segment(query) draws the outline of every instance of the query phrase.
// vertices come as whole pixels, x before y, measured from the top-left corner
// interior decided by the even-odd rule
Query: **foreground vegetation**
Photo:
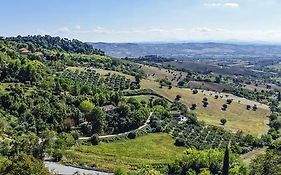
[[[174,145],[174,140],[167,134],[161,133],[156,134],[151,134],[144,136],[139,137],[133,140],[128,140],[105,144],[105,143],[95,146],[79,145],[67,150],[63,159],[64,163],[71,163],[84,166],[93,167],[104,170],[116,170],[120,168],[124,170],[135,170],[140,169],[142,165],[157,166],[170,163],[174,161],[182,156],[185,149],[184,147],[178,147]]]

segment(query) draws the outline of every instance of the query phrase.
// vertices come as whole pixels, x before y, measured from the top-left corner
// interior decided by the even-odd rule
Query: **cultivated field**
[[[217,93],[210,91],[203,91],[199,90],[198,94],[193,94],[191,89],[173,87],[172,89],[164,88],[159,88],[159,83],[149,80],[143,80],[141,83],[141,87],[144,88],[152,89],[156,92],[170,99],[171,100],[175,100],[176,95],[182,95],[181,101],[189,107],[193,104],[197,104],[197,108],[194,111],[199,119],[204,121],[208,124],[220,126],[220,118],[226,118],[227,122],[224,127],[229,130],[234,131],[242,130],[243,132],[255,135],[257,136],[267,132],[269,128],[267,125],[269,121],[267,117],[270,113],[269,107],[265,105],[229,94],[223,93]],[[233,99],[233,101],[228,107],[226,111],[221,110],[222,105],[226,103],[227,98]],[[208,107],[203,107],[202,103],[203,97],[207,97],[209,103]],[[255,105],[259,108],[255,111],[246,109],[246,105]],[[215,99],[215,95],[219,95],[219,99]]]
[[[108,73],[113,74],[124,76],[129,79],[132,80],[136,79],[134,77],[127,74],[122,73],[117,71],[108,70],[96,68],[92,68],[78,67],[68,67],[65,69],[68,69],[73,71],[77,70],[81,71],[85,71],[87,69],[92,69],[94,70],[101,75],[104,76],[108,75]]]
[[[181,147],[177,147],[174,145],[174,141],[168,134],[160,133],[138,137],[133,140],[128,140],[111,143],[96,145],[98,146],[90,146],[80,145],[70,149],[65,152],[65,156],[64,160],[65,164],[70,162],[74,164],[92,167],[95,167],[102,170],[108,170],[112,171],[120,168],[126,170],[134,170],[138,168],[142,165],[154,165],[168,163],[172,162],[183,154],[185,148]]]

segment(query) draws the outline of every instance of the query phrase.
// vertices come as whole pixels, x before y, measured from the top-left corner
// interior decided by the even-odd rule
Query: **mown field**
[[[182,95],[181,101],[189,107],[193,104],[197,104],[197,109],[194,111],[199,119],[204,121],[208,124],[219,126],[221,126],[220,121],[221,118],[227,118],[227,123],[223,127],[231,131],[235,131],[242,130],[243,132],[258,136],[264,133],[266,133],[269,128],[267,125],[269,121],[267,117],[270,113],[268,106],[229,94],[221,93],[217,93],[210,91],[203,91],[199,90],[198,94],[193,94],[191,89],[173,87],[172,89],[164,88],[159,88],[159,83],[149,80],[144,80],[140,83],[142,88],[149,88],[171,100],[175,99],[176,95]],[[221,110],[222,105],[226,103],[227,98],[233,99],[233,101],[228,107],[226,111]],[[256,104],[258,108],[256,111],[245,109],[248,104],[252,106]],[[209,104],[208,107],[203,107],[202,101],[205,96],[208,100]],[[223,96],[215,100],[215,95]]]
[[[120,168],[126,170],[135,170],[142,165],[156,165],[173,162],[173,161],[182,156],[185,149],[184,147],[177,147],[174,145],[174,141],[168,134],[160,133],[151,134],[144,136],[138,137],[133,140],[128,140],[111,143],[102,143],[96,146],[88,146],[82,145],[74,147],[66,151],[63,159],[64,163],[69,163],[91,167],[94,167],[101,170],[108,170],[113,171]]]

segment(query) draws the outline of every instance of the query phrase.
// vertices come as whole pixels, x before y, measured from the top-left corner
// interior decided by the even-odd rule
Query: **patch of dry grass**
[[[178,71],[170,70],[170,73],[168,69],[163,68],[159,68],[151,66],[146,65],[142,65],[142,70],[148,75],[148,79],[153,80],[161,79],[166,78],[170,81],[176,86],[178,81],[177,81],[180,76],[181,73],[182,75],[183,76],[179,79],[181,80],[185,78],[187,74],[188,73]],[[154,77],[153,75],[154,73]]]
[[[269,107],[263,104],[257,102],[251,101],[247,99],[238,97],[231,94],[221,93],[217,93],[210,91],[203,91],[199,90],[198,94],[193,94],[191,89],[173,87],[172,89],[164,88],[159,88],[159,84],[153,81],[149,80],[144,80],[140,83],[142,88],[147,88],[151,89],[167,98],[171,100],[175,99],[176,95],[182,95],[181,101],[189,107],[193,104],[197,104],[197,109],[194,111],[199,119],[204,121],[208,124],[220,126],[220,118],[226,118],[228,123],[224,126],[226,130],[235,131],[242,130],[243,132],[258,136],[262,134],[267,132],[269,128],[267,125],[269,121],[267,117],[270,113]],[[226,103],[227,98],[233,99],[233,101],[228,107],[226,111],[221,110],[222,105]],[[256,104],[258,108],[256,111],[246,109],[246,105],[252,105]],[[202,106],[202,101],[205,96],[208,100],[209,104],[206,108]],[[215,95],[219,95],[219,99],[215,99]]]

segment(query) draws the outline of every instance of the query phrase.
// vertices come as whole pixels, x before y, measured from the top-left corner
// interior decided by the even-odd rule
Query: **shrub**
[[[80,107],[81,111],[85,112],[89,112],[94,108],[94,104],[90,101],[89,100],[85,100],[81,102]]]
[[[192,104],[191,109],[191,110],[195,110],[197,106],[196,104]]]
[[[257,105],[255,104],[252,109],[254,110],[252,111],[256,111],[257,109]]]
[[[197,94],[198,92],[199,91],[195,89],[194,91],[193,89],[193,94]]]
[[[227,104],[231,104],[233,101],[233,99],[227,99],[226,103],[227,101]]]
[[[176,95],[176,96],[175,100],[178,101],[182,98],[181,95]]]
[[[58,149],[57,149],[52,152],[52,156],[54,161],[57,162],[61,161],[61,160],[63,156],[62,150]]]
[[[225,111],[226,111],[227,107],[228,107],[227,104],[223,104],[222,106],[222,110]]]
[[[131,132],[128,134],[128,138],[131,139],[135,139],[136,137],[136,133],[135,132]]]
[[[178,146],[185,146],[185,142],[184,139],[180,138],[177,138],[175,142],[175,145]]]
[[[207,107],[208,105],[208,101],[202,101],[203,103],[203,107]]]
[[[99,136],[96,134],[95,134],[91,136],[90,141],[92,145],[98,145],[100,141],[99,140]]]
[[[227,121],[225,118],[223,118],[220,120],[222,125],[225,125]]]

